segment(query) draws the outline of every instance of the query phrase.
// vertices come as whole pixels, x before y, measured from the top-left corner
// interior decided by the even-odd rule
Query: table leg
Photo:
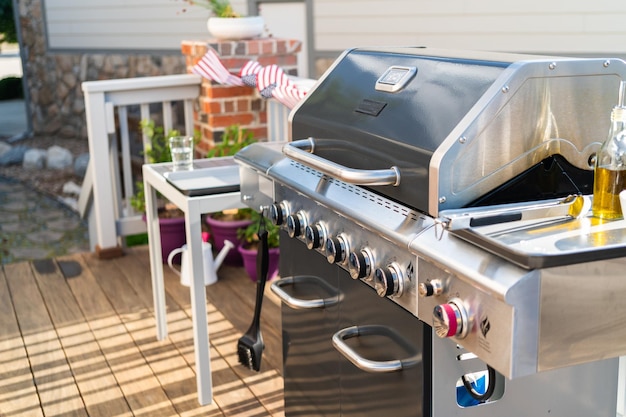
[[[212,380],[210,362],[210,352],[205,288],[204,281],[204,269],[202,251],[201,228],[201,215],[199,205],[191,202],[185,211],[186,236],[192,276],[190,288],[196,370],[196,376],[199,400],[200,405],[210,404],[212,400]]]
[[[146,202],[146,220],[149,243],[149,249],[153,294],[153,299],[157,331],[157,339],[162,340],[166,338],[168,334],[167,326],[164,282],[162,261],[161,256],[161,244],[159,222],[157,207],[156,192],[150,184],[144,181],[144,186]]]

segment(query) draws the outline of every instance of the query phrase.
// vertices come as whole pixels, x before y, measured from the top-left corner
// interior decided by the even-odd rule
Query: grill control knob
[[[418,286],[418,293],[421,298],[429,297],[434,295],[435,296],[440,296],[443,292],[443,284],[441,280],[437,279],[434,279],[428,282],[420,283]]]
[[[317,223],[312,225],[306,226],[304,234],[305,238],[306,245],[308,249],[316,249],[322,247],[326,239],[327,234],[326,229],[324,225],[320,223]]]
[[[461,339],[467,336],[469,329],[469,318],[466,309],[461,299],[455,298],[446,303],[436,306],[433,311],[433,326],[437,335],[441,338],[454,337]]]
[[[329,263],[343,263],[347,260],[347,255],[349,252],[349,245],[347,239],[342,235],[335,236],[337,237],[328,238],[325,243],[325,251],[326,257]]]
[[[377,268],[374,273],[374,286],[377,292],[380,297],[393,296],[398,296],[402,295],[404,288],[404,278],[402,270],[398,264],[393,263],[383,268]]]
[[[282,225],[285,221],[289,214],[289,209],[287,204],[284,200],[283,202],[273,204],[270,206],[269,215],[270,219],[273,224],[278,226]]]
[[[306,217],[303,212],[300,211],[296,213],[287,217],[287,227],[288,235],[293,238],[294,237],[301,237],[308,223]]]
[[[348,259],[348,266],[350,274],[353,279],[365,278],[369,277],[372,271],[372,267],[374,264],[374,260],[371,251],[366,248],[359,251],[351,252]]]

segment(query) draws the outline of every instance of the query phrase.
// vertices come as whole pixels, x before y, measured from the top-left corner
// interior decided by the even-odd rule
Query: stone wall
[[[25,80],[30,98],[29,113],[35,135],[55,136],[62,138],[87,138],[83,95],[80,84],[85,81],[176,74],[184,74],[186,70],[185,58],[178,52],[169,55],[84,53],[52,53],[47,50],[43,18],[43,5],[41,0],[22,0],[18,2],[22,41],[21,45]]]

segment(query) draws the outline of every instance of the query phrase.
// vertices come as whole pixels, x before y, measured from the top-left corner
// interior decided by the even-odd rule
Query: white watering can
[[[212,245],[207,242],[202,242],[202,254],[204,274],[204,286],[214,284],[217,280],[217,272],[227,254],[235,245],[231,242],[225,239],[224,246],[215,259],[213,258]],[[186,243],[182,247],[174,249],[169,253],[167,261],[168,265],[174,272],[180,276],[182,285],[190,286],[192,278],[191,275],[191,267],[189,264],[189,256]],[[181,266],[180,271],[175,268],[172,262],[174,257],[177,253],[181,253]]]

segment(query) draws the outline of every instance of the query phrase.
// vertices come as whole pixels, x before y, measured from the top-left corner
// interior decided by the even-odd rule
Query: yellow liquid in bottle
[[[623,217],[619,197],[619,193],[626,188],[626,170],[611,170],[604,168],[596,168],[594,180],[594,189],[592,211],[594,216],[603,219],[620,219]]]

